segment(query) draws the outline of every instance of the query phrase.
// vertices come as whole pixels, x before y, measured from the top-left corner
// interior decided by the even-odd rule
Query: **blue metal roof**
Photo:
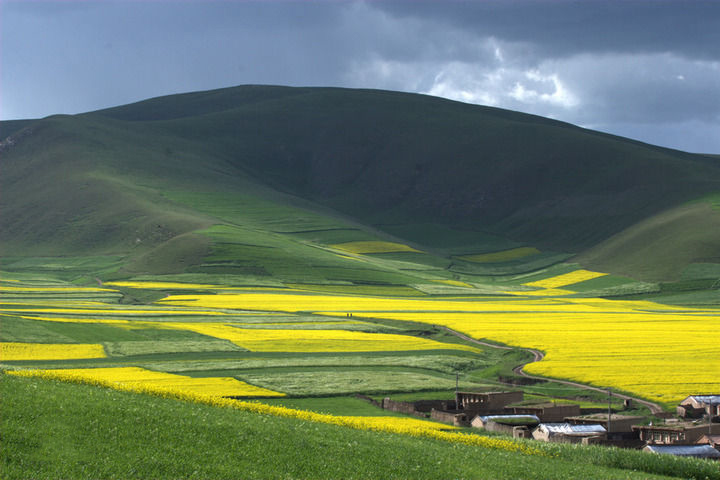
[[[689,398],[692,398],[699,403],[701,403],[713,405],[720,404],[720,395],[693,395]]]
[[[679,456],[693,456],[707,458],[720,458],[720,452],[711,446],[709,445],[671,445],[667,446],[663,445],[649,445],[645,448],[653,453],[662,454],[667,454]]]

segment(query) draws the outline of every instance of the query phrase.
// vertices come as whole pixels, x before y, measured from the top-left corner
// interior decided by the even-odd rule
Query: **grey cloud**
[[[310,2],[284,1],[34,2],[0,0],[0,63],[1,118],[31,117],[86,111],[160,95],[250,83],[383,88],[424,93],[533,113],[585,125],[596,125],[614,133],[640,134],[647,141],[660,143],[674,137],[666,134],[671,125],[703,125],[700,130],[720,129],[720,2],[648,0],[542,0]],[[716,135],[714,151],[720,151],[720,136]]]
[[[659,52],[672,52],[691,58],[717,58],[720,41],[720,2],[709,0],[678,1],[672,0],[496,0],[476,1],[451,0],[442,2],[424,0],[411,2],[401,0],[371,3],[377,7],[400,19],[413,18],[437,24],[441,22],[448,28],[460,28],[481,36],[495,36],[508,41],[525,42],[535,45],[537,54],[544,56],[563,56],[579,52],[636,52],[640,53]]]

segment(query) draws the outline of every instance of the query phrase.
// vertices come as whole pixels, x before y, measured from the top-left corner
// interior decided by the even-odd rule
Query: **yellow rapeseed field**
[[[356,241],[330,245],[333,248],[351,253],[360,254],[385,253],[408,252],[421,252],[407,245],[398,243],[381,241]]]
[[[46,286],[14,286],[0,285],[0,292],[27,293],[39,292],[60,293],[96,293],[100,292],[107,293],[118,293],[114,290],[101,288],[91,287],[61,286],[54,286],[50,287]]]
[[[540,253],[540,251],[533,247],[520,247],[518,248],[510,249],[496,252],[480,254],[465,255],[457,257],[459,259],[476,263],[482,263],[505,262]]]
[[[236,396],[249,397],[270,397],[285,396],[282,393],[254,386],[229,377],[219,377],[197,378],[149,370],[137,367],[112,367],[110,368],[95,368],[39,370],[55,378],[65,380],[72,380],[113,386],[120,385],[132,388],[149,389],[157,391],[182,392],[206,395],[214,397]]]
[[[186,289],[190,290],[213,289],[223,289],[228,287],[226,287],[208,284],[195,284],[191,283],[169,282],[134,281],[116,281],[112,282],[105,282],[104,285],[120,287],[124,287],[142,289]]]
[[[50,344],[32,343],[0,342],[0,360],[5,361],[38,360],[54,360],[106,358],[106,355],[102,345],[96,344]]]
[[[527,286],[539,287],[548,289],[552,289],[574,284],[607,275],[606,273],[594,272],[583,269],[537,281],[536,281],[523,284]]]
[[[183,330],[187,330],[209,336],[228,340],[251,351],[266,352],[355,352],[388,351],[437,350],[447,349],[471,351],[478,351],[474,348],[464,345],[443,343],[411,336],[379,333],[370,333],[346,330],[320,330],[239,328],[230,324],[216,323],[191,323],[167,322],[163,326]]]
[[[432,280],[437,283],[441,283],[447,285],[463,287],[472,288],[473,286],[465,282],[454,280],[444,279],[446,280]]]
[[[421,322],[447,326],[477,338],[486,338],[512,345],[543,350],[547,355],[544,361],[527,366],[527,372],[575,380],[600,386],[621,389],[652,400],[671,403],[697,392],[720,391],[720,352],[714,332],[720,331],[720,316],[717,311],[676,307],[645,301],[615,301],[593,298],[569,298],[546,296],[534,298],[493,298],[488,300],[360,297],[324,295],[296,295],[274,294],[172,296],[160,303],[208,308],[232,308],[286,312],[309,311],[344,317],[350,311],[354,318],[383,318]],[[569,276],[547,283],[569,284],[599,276],[593,272],[574,272]]]

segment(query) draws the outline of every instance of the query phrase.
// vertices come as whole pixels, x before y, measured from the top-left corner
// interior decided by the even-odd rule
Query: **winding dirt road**
[[[522,350],[529,352],[533,355],[533,359],[530,361],[517,366],[513,368],[513,372],[518,375],[528,378],[544,381],[550,381],[596,392],[607,393],[608,390],[579,383],[565,380],[552,379],[536,376],[526,373],[523,369],[527,364],[540,361],[544,358],[544,353],[538,350],[528,348],[516,347]],[[629,400],[647,407],[655,415],[660,415],[665,412],[658,404],[639,398],[619,393],[612,393],[616,398],[620,398],[624,400]],[[436,326],[464,340],[484,346],[506,350],[512,350],[514,347],[503,346],[477,340],[462,333],[444,326]]]

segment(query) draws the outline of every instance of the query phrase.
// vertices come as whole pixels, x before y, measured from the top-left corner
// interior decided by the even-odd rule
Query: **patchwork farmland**
[[[647,147],[552,122],[422,98],[386,92],[250,87],[213,93],[237,105],[229,110],[183,104],[193,95],[82,115],[42,119],[3,151],[3,218],[13,219],[0,232],[5,249],[0,280],[0,383],[2,394],[3,475],[8,478],[216,478],[276,478],[279,470],[294,478],[527,478],[530,471],[538,478],[720,478],[715,463],[591,445],[580,447],[531,441],[526,420],[606,415],[606,436],[585,442],[638,447],[609,427],[637,420],[643,429],[674,424],[677,405],[689,397],[720,392],[718,271],[712,233],[720,174],[707,158]],[[611,170],[618,150],[641,172],[658,160],[668,165],[656,178],[627,181],[627,205],[615,202],[616,186],[597,173],[593,192],[559,180],[542,191],[506,171],[487,181],[485,160],[469,170],[455,159],[438,171],[436,137],[444,158],[493,158],[501,150],[460,134],[470,124],[473,132],[498,129],[493,138],[520,163],[555,157],[554,147],[535,140],[518,152],[516,138],[499,132],[538,128],[537,139],[558,134],[572,158],[583,155]],[[383,138],[387,149],[369,154],[365,136],[336,142],[333,135],[316,145],[304,128],[323,130],[327,117],[348,119],[364,109],[383,120],[378,128],[430,142],[410,153],[393,139]],[[677,241],[678,256],[664,264],[663,248],[620,263],[616,236],[651,245],[656,227]],[[424,120],[397,118],[400,104],[452,119],[458,127],[440,134]],[[351,182],[328,163],[334,158],[368,159]],[[521,201],[498,194],[480,202],[475,193],[496,184],[531,193]],[[288,134],[286,145],[257,131],[284,131],[283,114],[304,133]],[[512,398],[509,404],[478,410],[462,403],[494,396]],[[714,417],[693,403],[687,422],[708,425]],[[159,121],[154,114],[167,101],[186,113]],[[312,166],[293,162],[311,150],[317,155]],[[72,197],[48,187],[60,177]],[[550,178],[561,178],[566,161],[558,161]],[[407,171],[416,172],[412,185],[405,185]],[[349,117],[340,97],[354,105]],[[666,221],[682,217],[681,227]]]

